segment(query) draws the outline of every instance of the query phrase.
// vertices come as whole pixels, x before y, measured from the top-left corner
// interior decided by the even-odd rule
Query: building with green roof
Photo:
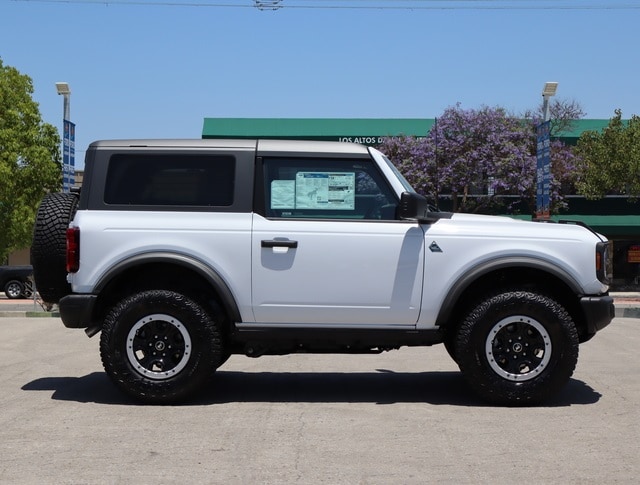
[[[426,136],[434,123],[435,119],[353,119],[305,118],[205,118],[203,127],[202,138],[231,138],[250,139],[254,138],[269,139],[295,139],[351,142],[369,145],[378,145],[384,137],[405,135],[410,136]]]
[[[368,145],[378,145],[384,137],[407,135],[419,137],[425,136],[435,124],[436,119],[404,118],[284,118],[205,118],[201,138],[274,139],[295,139],[352,142]],[[586,131],[600,131],[608,125],[609,120],[595,119],[581,119],[573,122],[572,129],[561,133],[559,137],[568,144],[575,144],[582,133]]]
[[[573,121],[571,130],[561,132],[559,138],[568,145],[575,145],[583,132],[588,131],[594,131],[599,132],[608,126],[610,120],[596,119],[582,119]]]

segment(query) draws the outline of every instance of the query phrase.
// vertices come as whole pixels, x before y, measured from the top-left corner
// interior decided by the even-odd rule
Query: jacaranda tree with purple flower
[[[502,108],[483,107],[477,110],[465,110],[458,104],[447,109],[424,138],[406,137],[386,138],[381,147],[418,192],[439,203],[449,202],[453,211],[468,212],[535,212],[536,166],[536,150],[535,129],[532,121],[510,115]],[[562,203],[562,185],[570,182],[566,177],[573,176],[575,161],[570,149],[557,140],[552,143],[552,208],[558,209]]]

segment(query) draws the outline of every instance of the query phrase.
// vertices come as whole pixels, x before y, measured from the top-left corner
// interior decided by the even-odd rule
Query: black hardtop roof
[[[88,148],[205,148],[209,147],[230,148],[256,148],[256,140],[220,140],[198,139],[116,139],[114,140],[100,140],[92,142]]]
[[[368,155],[368,150],[366,146],[352,143],[325,141],[285,140],[232,139],[122,139],[118,140],[103,140],[95,141],[89,145],[89,149],[124,148],[186,148],[199,149],[214,148],[247,149],[257,150],[258,154],[283,153],[299,154],[310,153],[328,153],[350,155]]]

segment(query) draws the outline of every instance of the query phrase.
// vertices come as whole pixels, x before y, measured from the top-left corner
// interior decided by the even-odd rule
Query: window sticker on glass
[[[271,204],[270,202],[271,209],[291,209],[295,208],[295,180],[273,180],[271,183]]]
[[[355,173],[310,172],[299,172],[296,174],[295,187],[295,204],[297,209],[319,209],[352,210],[355,208]]]

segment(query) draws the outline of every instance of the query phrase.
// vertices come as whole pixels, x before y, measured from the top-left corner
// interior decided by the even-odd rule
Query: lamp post
[[[69,84],[65,82],[57,82],[55,83],[58,95],[63,95],[63,120],[70,120],[70,98],[71,92]]]
[[[549,105],[549,101],[552,96],[555,96],[558,86],[558,82],[546,82],[543,89],[542,93],[543,99],[543,121],[550,121]]]
[[[550,162],[550,117],[549,102],[550,98],[556,94],[558,82],[546,82],[542,91],[543,101],[543,121],[537,127],[537,166],[536,189],[536,217],[540,219],[549,219],[550,215],[550,175],[551,171]]]
[[[70,99],[71,91],[68,82],[55,82],[58,95],[63,95],[63,165],[62,169],[63,181],[63,192],[69,192],[75,181],[75,126],[70,120]]]

